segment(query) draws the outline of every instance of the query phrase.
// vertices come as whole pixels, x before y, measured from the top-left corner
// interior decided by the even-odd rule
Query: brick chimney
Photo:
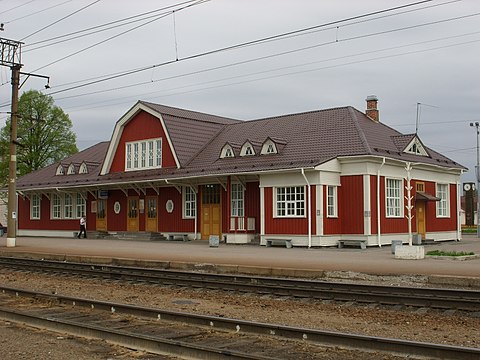
[[[377,108],[378,99],[375,95],[371,95],[366,97],[367,106],[365,114],[371,119],[376,122],[379,122],[379,112]]]

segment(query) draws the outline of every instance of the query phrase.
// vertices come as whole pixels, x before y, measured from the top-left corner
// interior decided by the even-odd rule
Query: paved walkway
[[[13,254],[20,256],[33,254],[37,257],[48,254],[54,254],[58,256],[94,257],[128,259],[177,263],[209,264],[258,268],[260,270],[272,269],[318,271],[348,271],[381,275],[407,274],[418,275],[433,275],[480,278],[480,257],[462,261],[449,258],[441,259],[428,258],[421,260],[401,260],[395,259],[390,246],[379,248],[358,249],[314,248],[296,248],[270,247],[247,245],[230,245],[222,244],[218,247],[209,247],[208,241],[174,242],[163,241],[159,242],[87,239],[53,238],[41,238],[23,237],[17,238],[15,247],[6,247],[6,236],[0,239],[0,255]],[[445,242],[426,246],[425,251],[436,250],[473,252],[480,255],[480,240],[474,235],[466,235],[461,242]]]

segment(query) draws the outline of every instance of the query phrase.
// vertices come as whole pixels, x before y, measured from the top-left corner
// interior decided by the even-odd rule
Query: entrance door
[[[96,223],[96,230],[99,231],[107,231],[107,200],[102,200],[98,199],[97,202]]]
[[[157,197],[147,197],[146,200],[147,205],[146,218],[146,231],[149,232],[157,232],[157,225],[158,221],[157,216]]]
[[[202,193],[202,217],[201,221],[202,225],[201,231],[202,235],[202,239],[209,239],[210,235],[218,235],[221,239],[221,214],[220,191],[220,185],[204,185]]]
[[[424,201],[417,201],[415,207],[416,211],[417,225],[417,233],[422,235],[422,238],[425,239],[426,233],[426,213],[425,215],[426,205],[425,207],[426,202]]]
[[[128,197],[128,202],[127,223],[127,231],[136,232],[140,231],[139,230],[139,209],[138,211],[139,198],[137,197]]]

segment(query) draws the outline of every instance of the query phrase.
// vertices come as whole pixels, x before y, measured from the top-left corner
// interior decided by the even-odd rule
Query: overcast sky
[[[474,181],[477,135],[470,123],[480,120],[480,1],[346,0],[211,0],[199,4],[169,0],[0,0],[0,22],[5,24],[0,37],[24,42],[22,53],[23,71],[50,77],[50,89],[45,91],[71,117],[79,148],[83,149],[101,141],[110,140],[115,122],[138,100],[142,100],[244,120],[350,105],[361,111],[365,110],[365,97],[374,94],[379,98],[380,121],[405,134],[415,132],[418,107],[420,111],[418,133],[423,143],[471,169],[461,180]],[[9,67],[0,67],[0,112],[9,111],[11,93]],[[30,77],[20,90],[44,90],[45,79]],[[100,80],[138,69],[146,70],[104,81]],[[0,125],[4,126],[6,114],[1,113]],[[271,40],[247,45],[265,37]]]

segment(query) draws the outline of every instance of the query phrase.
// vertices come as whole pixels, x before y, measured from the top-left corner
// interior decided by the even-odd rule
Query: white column
[[[372,230],[371,221],[372,217],[371,216],[371,192],[370,175],[364,173],[363,178],[363,194],[364,200],[363,198],[364,204],[364,235],[371,235],[371,228]]]
[[[323,199],[323,185],[316,185],[316,235],[323,236],[324,234],[324,229],[323,225],[324,223],[324,215],[323,210],[324,206]]]

